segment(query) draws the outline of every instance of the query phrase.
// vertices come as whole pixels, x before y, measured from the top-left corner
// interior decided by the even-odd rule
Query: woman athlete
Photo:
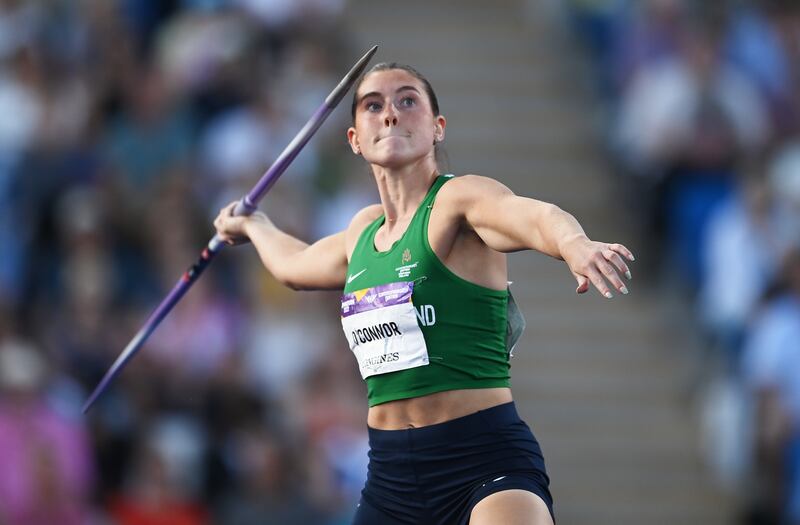
[[[435,158],[436,144],[444,140],[446,124],[429,81],[409,66],[382,63],[372,68],[356,87],[352,108],[353,124],[346,132],[351,149],[370,164],[382,202],[359,210],[345,230],[309,245],[281,231],[260,211],[246,217],[233,216],[234,202],[222,209],[214,224],[221,238],[232,245],[251,240],[268,270],[281,282],[295,290],[342,289],[342,325],[368,389],[369,471],[355,518],[354,525],[431,524],[509,525],[553,524],[553,505],[541,450],[527,425],[517,416],[509,384],[507,253],[531,248],[565,261],[577,281],[577,293],[585,293],[592,284],[609,299],[612,287],[625,295],[628,291],[620,275],[630,278],[629,262],[635,258],[623,245],[590,241],[574,217],[551,204],[517,196],[496,180],[476,175],[440,175]]]

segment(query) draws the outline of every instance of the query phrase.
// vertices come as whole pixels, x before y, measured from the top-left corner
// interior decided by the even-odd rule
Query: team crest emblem
[[[409,248],[405,249],[402,255],[402,262],[403,264],[408,263],[411,261],[411,253],[409,249],[407,249]]]

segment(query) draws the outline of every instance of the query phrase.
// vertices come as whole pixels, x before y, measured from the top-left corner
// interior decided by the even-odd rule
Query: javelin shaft
[[[272,165],[262,176],[250,192],[241,199],[234,210],[234,215],[249,215],[255,211],[259,202],[291,163],[337,105],[365,68],[377,49],[375,45],[357,62],[328,96],[323,103],[301,130],[282,152]],[[141,347],[219,252],[224,248],[225,244],[216,234],[210,241],[195,264],[186,271],[171,291],[153,312],[139,331],[129,343],[106,373],[83,406],[83,413],[87,412],[93,404]]]

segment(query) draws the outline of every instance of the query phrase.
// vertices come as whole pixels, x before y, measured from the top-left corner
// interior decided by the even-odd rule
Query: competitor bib
[[[365,379],[370,376],[428,365],[429,361],[426,343],[417,321],[417,315],[412,303],[413,282],[396,282],[348,293],[341,297],[341,317],[343,329],[358,363],[361,375]]]

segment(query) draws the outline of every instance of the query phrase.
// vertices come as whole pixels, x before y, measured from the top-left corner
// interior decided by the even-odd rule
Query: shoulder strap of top
[[[443,185],[454,177],[452,174],[448,174],[444,175],[439,175],[435,181],[425,200],[427,205],[429,205],[434,201],[436,196]]]
[[[412,233],[418,242],[422,242],[425,246],[428,244],[427,233],[429,220],[432,207],[438,193],[444,184],[453,178],[453,175],[440,175],[434,182],[429,192],[421,204],[421,208],[417,214],[414,221]]]
[[[430,214],[430,211],[438,193],[445,183],[452,179],[455,176],[447,174],[449,175],[441,175],[437,177],[428,194],[421,204],[424,208],[419,215],[422,223],[427,226],[428,219]]]

